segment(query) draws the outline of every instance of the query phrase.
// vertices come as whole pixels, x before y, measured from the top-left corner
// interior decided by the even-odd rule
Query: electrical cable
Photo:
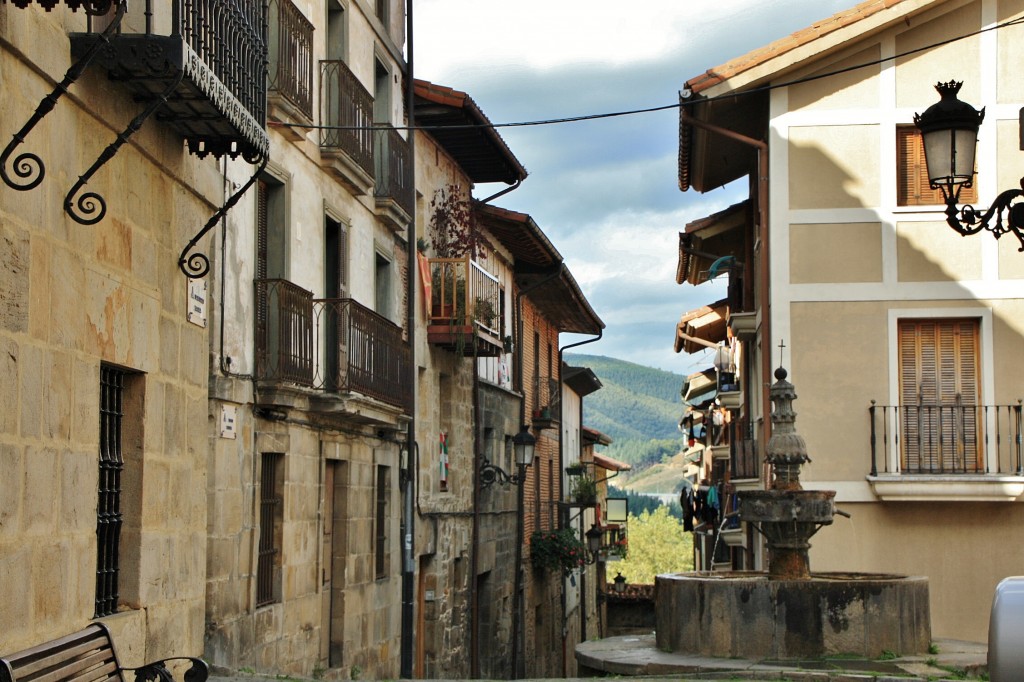
[[[703,98],[701,102],[712,102],[718,99],[731,98],[759,93],[819,80],[891,61],[973,37],[987,32],[1024,24],[1024,18],[1018,18],[965,34],[889,56],[835,70],[738,92],[732,92],[715,97]],[[424,130],[493,129],[543,126],[597,120],[652,113],[680,108],[693,104],[696,100],[679,102],[671,104],[627,110],[518,122],[439,125],[389,126],[396,130]],[[300,128],[308,130],[372,130],[379,126],[353,125],[322,125],[302,123],[268,121],[268,127],[279,127]]]

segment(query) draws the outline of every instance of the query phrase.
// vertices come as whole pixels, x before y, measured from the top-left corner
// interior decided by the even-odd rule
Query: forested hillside
[[[613,444],[602,452],[606,455],[634,465],[634,474],[676,454],[683,441],[677,426],[683,407],[679,397],[679,392],[684,379],[682,375],[603,356],[575,354],[565,354],[565,361],[572,366],[589,367],[601,381],[604,388],[584,398],[584,424],[613,438]]]

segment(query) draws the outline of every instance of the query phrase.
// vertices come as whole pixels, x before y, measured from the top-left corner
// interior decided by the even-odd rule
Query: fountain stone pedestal
[[[833,521],[835,490],[803,490],[799,478],[801,465],[810,461],[803,438],[796,431],[792,402],[797,396],[784,368],[775,371],[776,381],[771,388],[773,434],[766,447],[766,460],[772,465],[773,479],[768,490],[740,492],[740,519],[752,524],[764,537],[768,552],[768,572],[699,572],[656,576],[656,639],[659,650],[709,656],[780,660],[850,654],[873,658],[888,652],[907,655],[926,652],[931,643],[929,595],[927,578],[884,574],[842,573],[810,573],[808,552],[812,535]]]

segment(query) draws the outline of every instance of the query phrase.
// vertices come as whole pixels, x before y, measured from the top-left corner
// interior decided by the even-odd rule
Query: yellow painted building
[[[759,461],[769,429],[764,388],[782,363],[799,393],[797,425],[813,461],[803,469],[804,488],[835,489],[837,506],[853,516],[839,519],[812,538],[811,570],[883,572],[929,577],[933,636],[985,641],[993,588],[1004,576],[1020,574],[1024,552],[1010,539],[1024,520],[1020,401],[1024,396],[1024,322],[1024,246],[1011,233],[997,240],[987,232],[963,238],[947,225],[944,202],[922,171],[921,141],[913,118],[937,101],[936,82],[963,81],[960,97],[986,113],[978,137],[975,186],[960,201],[988,208],[1000,191],[1017,187],[1024,168],[1018,117],[1024,97],[1016,66],[1021,63],[1023,28],[1004,24],[1024,17],[1024,3],[1014,0],[941,1],[904,0],[897,2],[867,2],[688,80],[681,101],[680,188],[704,192],[746,176],[751,194],[743,204],[691,225],[682,236],[679,282],[701,283],[716,256],[731,256],[729,297],[720,314],[730,331],[680,324],[680,333],[732,344],[741,393],[733,410],[730,448],[722,452],[717,477],[729,492],[766,485]],[[759,539],[741,528],[731,561],[735,567],[763,566]]]

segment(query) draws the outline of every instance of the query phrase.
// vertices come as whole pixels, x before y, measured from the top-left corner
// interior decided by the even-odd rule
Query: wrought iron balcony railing
[[[256,310],[255,351],[257,379],[291,383],[312,387],[314,378],[313,299],[312,293],[286,280],[276,279],[262,279],[255,282]]]
[[[534,421],[550,421],[559,419],[559,406],[561,394],[559,379],[543,376],[533,378],[533,385],[534,407],[532,416]]]
[[[319,299],[313,301],[316,329],[321,335],[316,347],[323,353],[323,361],[316,364],[319,371],[314,383],[330,393],[347,392],[359,393],[398,407],[411,408],[411,391],[408,385],[408,373],[410,362],[410,348],[403,338],[402,328],[352,299],[340,299]]]
[[[290,0],[270,0],[268,55],[269,59],[268,84],[270,90],[285,99],[308,119],[313,119],[313,42],[314,26]]]
[[[403,409],[411,408],[411,391],[407,381],[411,352],[400,327],[352,299],[314,299],[312,293],[286,280],[266,279],[256,281],[257,312],[256,327],[256,376],[258,380],[291,383],[332,394],[357,393]]]
[[[374,130],[374,171],[375,189],[374,193],[380,206],[382,202],[392,202],[405,212],[407,217],[412,217],[414,210],[414,199],[413,176],[409,146],[405,139],[392,126],[378,125]]]
[[[428,258],[431,284],[428,340],[433,343],[462,352],[467,355],[496,356],[502,349],[501,335],[502,318],[501,290],[498,280],[469,257],[459,258]]]
[[[1015,405],[969,405],[965,404],[888,406],[872,404],[869,408],[871,457],[871,475],[885,474],[928,475],[943,474],[1005,474],[1024,475],[1024,462],[1022,458],[1022,408],[1020,401]]]
[[[321,122],[325,127],[321,129],[320,141],[321,151],[326,155],[343,154],[355,168],[360,169],[366,180],[349,181],[354,184],[368,188],[374,181],[374,139],[372,127],[373,107],[373,97],[360,83],[344,61],[338,60],[320,61],[321,86],[320,91],[322,115]]]

